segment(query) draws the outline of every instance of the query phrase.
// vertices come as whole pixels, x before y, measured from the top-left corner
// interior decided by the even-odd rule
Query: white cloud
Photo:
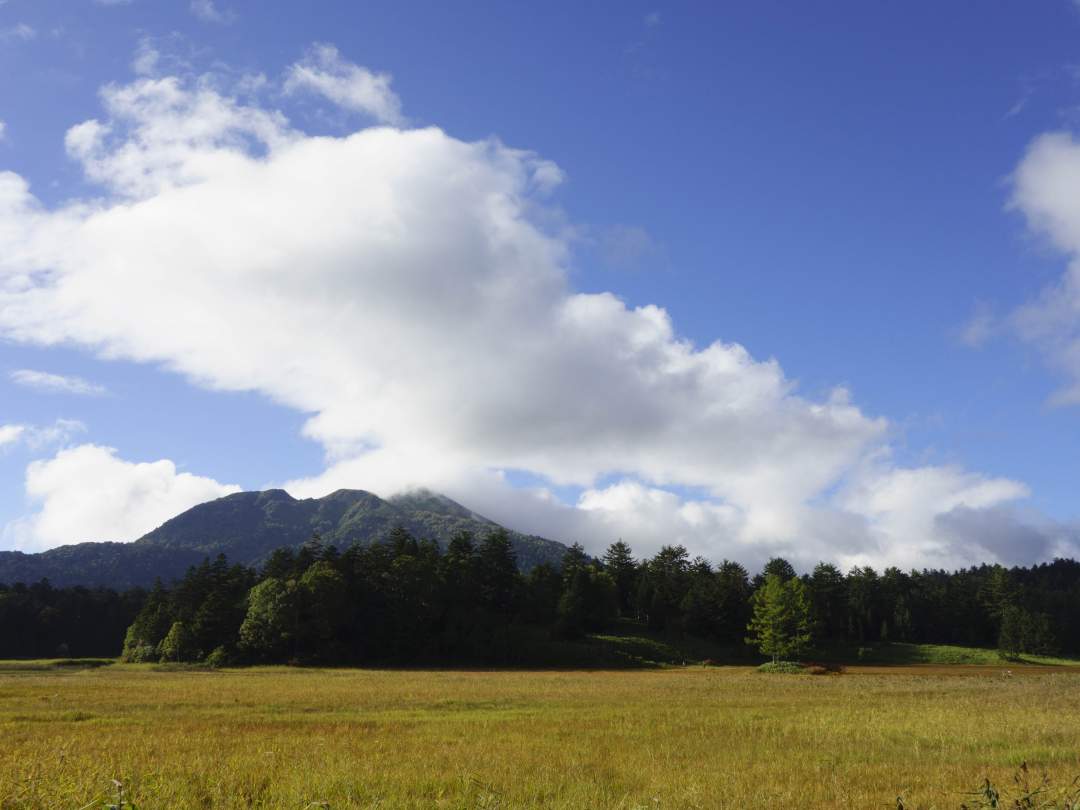
[[[223,11],[219,9],[213,0],[191,0],[190,7],[193,14],[202,21],[221,24],[227,24],[235,21],[235,13],[231,11]]]
[[[368,115],[382,123],[401,126],[404,122],[399,97],[389,88],[392,80],[388,74],[377,74],[343,59],[334,45],[318,44],[310,48],[304,59],[292,65],[288,71],[284,87],[286,94],[302,91],[313,92],[326,98],[345,109]],[[540,182],[555,181],[562,179],[549,177],[550,173],[559,169],[548,162],[544,167],[545,176]]]
[[[837,497],[837,502],[846,512],[864,517],[871,541],[860,550],[844,555],[846,564],[873,564],[885,557],[905,567],[951,567],[967,561],[991,562],[1001,560],[1002,547],[978,546],[973,539],[958,546],[947,532],[942,530],[941,519],[959,509],[978,515],[984,511],[1005,507],[1028,497],[1029,491],[1022,483],[1002,478],[989,478],[954,467],[895,468],[883,459],[874,459],[867,463]],[[1026,542],[1026,537],[1018,536],[1014,540],[1021,545]],[[1027,562],[1037,558],[1033,555],[1025,558]]]
[[[101,396],[107,393],[107,389],[102,385],[90,382],[76,376],[59,375],[41,371],[26,369],[13,371],[10,375],[11,380],[21,386],[47,393],[60,393],[84,396]]]
[[[34,344],[83,346],[105,356],[157,363],[213,389],[256,391],[310,416],[303,433],[325,447],[329,466],[322,475],[287,485],[297,495],[321,495],[342,485],[385,493],[426,484],[510,525],[599,548],[621,534],[643,552],[678,539],[697,552],[751,561],[781,552],[797,560],[970,562],[971,545],[943,529],[938,518],[959,509],[984,510],[1007,506],[1027,494],[1021,484],[950,469],[898,469],[887,460],[887,422],[864,414],[841,388],[822,398],[803,397],[775,360],[758,360],[736,342],[697,346],[680,337],[667,312],[658,306],[629,307],[612,294],[575,292],[567,276],[575,229],[551,230],[546,198],[562,175],[552,163],[494,140],[464,143],[437,129],[365,128],[346,137],[308,137],[273,110],[242,104],[208,82],[162,77],[104,89],[105,118],[72,127],[66,146],[106,196],[47,210],[14,173],[0,174],[0,337]],[[513,490],[499,470],[522,470],[553,483],[583,487],[579,502],[563,505],[546,490]],[[327,94],[347,93],[333,82],[365,73],[330,50],[309,55],[310,74],[329,76]],[[400,115],[387,81],[354,102],[385,122]],[[98,447],[116,463],[79,468],[108,486],[108,476],[126,465]],[[35,517],[42,543],[72,538]],[[64,486],[79,487],[74,476],[56,476],[51,497],[59,504]],[[101,526],[120,525],[115,508]]]
[[[207,86],[186,89],[177,77],[143,78],[128,86],[106,86],[101,95],[111,120],[105,124],[93,119],[70,128],[64,141],[69,155],[82,163],[88,178],[103,185],[116,194],[132,198],[148,197],[183,185],[199,185],[226,168],[225,163],[243,164],[252,161],[246,149],[256,144],[270,149],[293,138],[281,114],[239,105]]]
[[[1052,403],[1062,405],[1080,404],[1080,142],[1068,133],[1050,133],[1034,139],[1013,176],[1012,207],[1022,213],[1032,231],[1048,239],[1051,244],[1068,257],[1068,264],[1063,276],[1037,298],[1013,314],[1012,324],[1019,336],[1040,348],[1048,359],[1066,378],[1066,385],[1054,395]]]
[[[0,425],[0,449],[9,446],[19,441],[25,432],[25,427],[21,425],[11,424]]]
[[[6,134],[6,122],[0,119],[0,142],[4,141]]]
[[[37,551],[65,544],[89,540],[134,540],[179,513],[197,504],[237,491],[237,487],[223,485],[213,480],[177,471],[174,463],[168,460],[136,464],[119,458],[112,448],[86,444],[61,451],[52,459],[31,462],[26,475],[26,493],[38,507],[36,513],[6,526],[2,537],[5,543],[24,550]]]
[[[976,509],[960,506],[937,517],[935,526],[948,542],[967,556],[982,559],[994,558],[1006,565],[1024,565],[1035,559],[1080,558],[1080,524],[1067,524],[1051,521],[1039,515],[1022,512],[1011,504],[982,509]]]

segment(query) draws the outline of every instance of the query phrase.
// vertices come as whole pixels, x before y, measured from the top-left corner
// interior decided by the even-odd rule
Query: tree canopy
[[[786,560],[774,558],[753,578],[739,562],[691,559],[684,546],[664,544],[653,556],[638,560],[627,543],[616,541],[597,559],[579,545],[571,546],[559,567],[541,564],[522,574],[506,533],[497,529],[479,538],[461,529],[443,546],[401,528],[388,532],[381,542],[339,550],[315,535],[300,548],[275,550],[258,570],[229,563],[223,556],[202,561],[174,584],[119,592],[106,589],[54,588],[49,583],[0,585],[0,657],[122,656],[131,661],[382,663],[509,663],[525,660],[537,640],[578,639],[628,622],[671,637],[696,636],[737,651],[748,643],[769,657],[798,656],[808,645],[865,644],[892,641],[1000,647],[1005,655],[1080,651],[1080,562],[1060,560],[1028,568],[982,566],[956,571],[854,568],[847,572],[825,562],[800,576]]]

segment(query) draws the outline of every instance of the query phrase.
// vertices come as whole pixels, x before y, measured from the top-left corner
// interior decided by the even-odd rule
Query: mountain
[[[92,542],[64,546],[33,555],[14,551],[0,552],[0,583],[35,582],[47,577],[56,586],[80,585],[122,588],[151,585],[157,576],[166,581],[182,576],[189,566],[223,552],[231,561],[253,566],[261,564],[276,548],[300,546],[317,532],[325,543],[343,550],[351,545],[375,543],[400,524],[418,538],[432,538],[444,546],[457,530],[471,531],[478,540],[499,525],[440,494],[421,489],[385,500],[361,490],[339,490],[321,499],[295,499],[283,490],[238,493],[190,508],[132,543]],[[558,565],[567,547],[559,542],[511,531],[509,535],[523,571],[545,562]]]

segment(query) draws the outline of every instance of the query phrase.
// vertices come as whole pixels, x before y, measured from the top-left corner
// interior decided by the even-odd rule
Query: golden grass
[[[1047,670],[1007,677],[994,670],[968,670],[962,675],[899,669],[831,676],[771,676],[740,668],[599,672],[375,671],[268,668],[212,672],[162,672],[128,664],[94,670],[54,671],[0,667],[0,808],[100,808],[118,778],[139,810],[166,808],[444,807],[449,808],[603,808],[894,807],[898,793],[910,807],[955,808],[984,775],[1005,782],[1023,760],[1065,782],[1080,772],[1080,676]]]

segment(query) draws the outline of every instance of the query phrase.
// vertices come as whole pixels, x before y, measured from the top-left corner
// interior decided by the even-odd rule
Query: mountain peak
[[[492,523],[488,519],[470,510],[459,503],[446,496],[426,488],[418,488],[392,496],[388,501],[400,508],[412,511],[421,511],[466,520],[477,520],[487,523]]]
[[[270,489],[255,493],[260,500],[269,501],[292,501],[296,500],[284,489]],[[237,493],[244,495],[251,493]]]
[[[324,496],[315,500],[323,501],[346,500],[352,501],[359,500],[367,500],[374,499],[379,500],[379,497],[368,491],[357,489],[340,488]]]
[[[368,545],[384,539],[395,526],[403,526],[416,537],[434,540],[444,547],[456,532],[467,531],[480,539],[499,525],[445,496],[427,489],[406,492],[386,500],[364,490],[339,489],[322,498],[297,500],[282,489],[236,493],[196,506],[171,519],[133,543],[86,543],[75,546],[65,546],[38,554],[0,553],[0,583],[33,582],[47,577],[56,585],[148,586],[158,577],[167,581],[181,576],[188,566],[223,553],[233,562],[258,567],[279,547],[297,548],[317,533],[325,543],[343,550],[355,544]],[[520,566],[527,570],[541,563],[559,564],[567,547],[560,543],[511,531],[511,540]]]

